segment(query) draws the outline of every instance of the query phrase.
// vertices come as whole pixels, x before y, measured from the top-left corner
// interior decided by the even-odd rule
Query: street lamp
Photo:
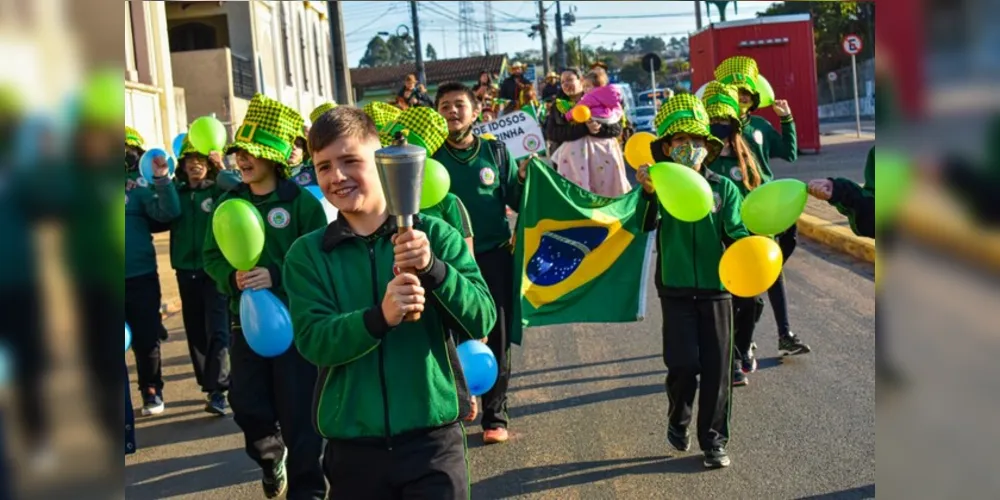
[[[601,28],[603,25],[599,24],[594,27],[581,36],[577,36],[577,48],[578,52],[577,56],[578,62],[577,60],[578,65],[582,68],[585,64],[584,56],[583,51],[583,47],[582,43],[586,38],[588,36],[596,30]]]

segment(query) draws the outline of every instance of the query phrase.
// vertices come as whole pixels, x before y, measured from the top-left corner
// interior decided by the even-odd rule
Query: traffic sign
[[[653,72],[661,70],[662,65],[662,60],[658,54],[654,53],[648,53],[643,57],[642,62],[644,70]]]
[[[844,37],[842,45],[844,52],[849,55],[855,56],[861,53],[863,46],[861,38],[856,35],[852,34]]]
[[[836,72],[829,72],[828,75],[828,81],[832,82],[836,82],[838,78],[838,76]]]
[[[527,66],[522,76],[528,81],[533,82],[536,80],[537,70],[537,66],[533,64]]]

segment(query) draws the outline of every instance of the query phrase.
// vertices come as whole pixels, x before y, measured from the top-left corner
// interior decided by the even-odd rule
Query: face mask
[[[730,138],[732,134],[733,128],[731,124],[727,123],[721,124],[711,124],[710,127],[711,134],[715,137],[723,140],[724,141]]]
[[[693,168],[703,163],[709,154],[708,149],[702,146],[695,146],[691,141],[671,149],[671,157],[674,162]]]

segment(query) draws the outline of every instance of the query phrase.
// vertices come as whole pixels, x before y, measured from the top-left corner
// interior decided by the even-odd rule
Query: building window
[[[317,74],[318,91],[320,96],[325,96],[324,79],[325,81],[322,61],[321,40],[319,36],[319,31],[314,24],[313,30],[314,46]]]
[[[176,27],[169,30],[170,52],[178,52],[213,49],[216,48],[217,39],[215,30],[212,26],[199,22],[190,22]]]
[[[231,57],[233,86],[233,92],[236,97],[247,99],[251,99],[256,93],[256,68],[254,62],[250,59],[232,53]]]
[[[306,40],[307,36],[307,32],[305,31],[302,16],[298,17],[298,28],[300,43],[300,49],[301,67],[303,78],[303,87],[305,91],[310,91],[310,77],[308,69],[308,59],[307,55],[308,53]]]
[[[135,75],[137,70],[135,50],[135,42],[133,29],[132,10],[130,2],[126,2],[126,18],[125,22],[126,30],[125,48],[126,62],[126,69],[130,75]],[[134,76],[129,78],[131,80],[135,80]]]
[[[290,44],[289,25],[284,2],[279,2],[280,24],[282,43],[286,86],[293,86],[294,82],[292,70],[292,54],[290,50]]]

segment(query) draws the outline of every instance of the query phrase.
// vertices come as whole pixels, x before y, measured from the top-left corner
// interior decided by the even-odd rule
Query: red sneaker
[[[502,427],[497,429],[492,429],[484,431],[483,436],[484,444],[489,445],[506,443],[509,438],[508,431]]]

